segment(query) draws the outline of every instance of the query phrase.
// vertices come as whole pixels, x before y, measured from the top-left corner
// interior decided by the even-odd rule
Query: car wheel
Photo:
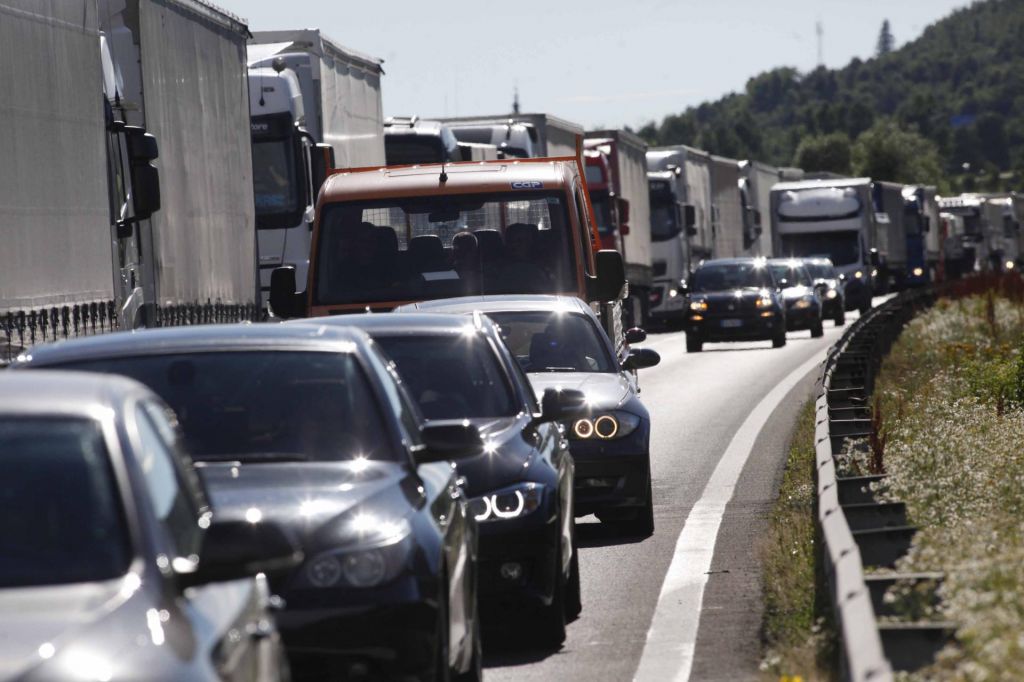
[[[824,334],[823,321],[819,317],[811,327],[811,338],[821,338]]]
[[[438,602],[438,618],[434,665],[432,672],[425,677],[426,682],[451,682],[451,671],[449,665],[449,645],[450,625],[448,613],[447,592],[447,581],[442,573],[442,595]]]
[[[772,339],[772,348],[780,348],[785,346],[787,342],[785,328],[780,329],[782,330],[776,332]]]
[[[631,529],[635,535],[642,537],[650,537],[654,532],[653,490],[652,489],[652,476],[648,475],[647,497],[646,504],[639,512],[637,520],[631,524]]]
[[[837,308],[837,310],[834,316],[833,320],[836,327],[845,326],[845,311],[844,307],[841,303]]]
[[[569,622],[576,620],[582,611],[581,586],[579,567],[578,547],[574,547],[570,570],[570,575],[566,586],[565,603],[565,613],[566,621]]]
[[[555,583],[551,603],[547,606],[541,607],[538,617],[534,622],[536,626],[535,631],[537,641],[542,646],[553,649],[558,648],[566,639],[566,581],[561,570],[555,570]],[[560,538],[556,556],[561,556],[561,540]]]
[[[690,334],[687,334],[686,339],[686,348],[688,353],[697,353],[702,352],[703,342],[700,338]]]

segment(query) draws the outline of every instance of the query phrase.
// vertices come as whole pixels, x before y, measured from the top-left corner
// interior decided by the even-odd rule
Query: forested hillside
[[[1024,0],[987,0],[958,11],[928,27],[920,38],[892,52],[864,61],[855,58],[843,69],[831,70],[822,67],[804,75],[791,68],[779,68],[750,78],[743,93],[736,93],[647,125],[639,132],[653,144],[688,144],[735,158],[755,158],[779,165],[822,166],[808,169],[862,172],[870,154],[868,146],[880,140],[859,140],[867,130],[882,140],[898,129],[912,153],[928,156],[922,168],[888,168],[889,175],[962,175],[954,181],[966,187],[1017,183],[1024,168]],[[917,178],[888,177],[893,180],[911,181]],[[864,36],[865,42],[872,43],[876,37]],[[915,132],[931,143],[916,139]]]

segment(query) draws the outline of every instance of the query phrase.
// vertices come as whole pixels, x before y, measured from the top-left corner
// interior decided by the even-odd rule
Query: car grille
[[[732,315],[742,315],[753,314],[756,310],[756,299],[752,298],[740,298],[742,299],[724,300],[714,300],[708,301],[708,307],[707,314],[726,317]]]

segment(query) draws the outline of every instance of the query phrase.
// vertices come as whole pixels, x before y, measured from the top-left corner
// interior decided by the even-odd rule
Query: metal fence
[[[955,629],[948,623],[905,623],[893,618],[883,596],[896,581],[941,581],[941,574],[897,574],[893,570],[868,573],[864,567],[894,568],[898,559],[908,550],[916,530],[908,521],[903,503],[877,500],[872,485],[884,481],[885,474],[879,471],[863,475],[847,475],[837,469],[836,455],[840,454],[847,439],[871,438],[873,426],[870,401],[880,364],[905,325],[921,310],[933,304],[935,294],[929,289],[904,292],[857,319],[830,351],[823,370],[820,393],[816,402],[816,462],[817,514],[823,545],[823,561],[839,636],[842,679],[858,682],[892,680],[895,672],[916,670],[932,661],[936,652],[950,640]]]

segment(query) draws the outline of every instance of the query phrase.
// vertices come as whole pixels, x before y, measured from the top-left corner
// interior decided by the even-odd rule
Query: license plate
[[[721,327],[726,328],[733,328],[742,327],[743,321],[739,319],[725,319],[720,321]]]

